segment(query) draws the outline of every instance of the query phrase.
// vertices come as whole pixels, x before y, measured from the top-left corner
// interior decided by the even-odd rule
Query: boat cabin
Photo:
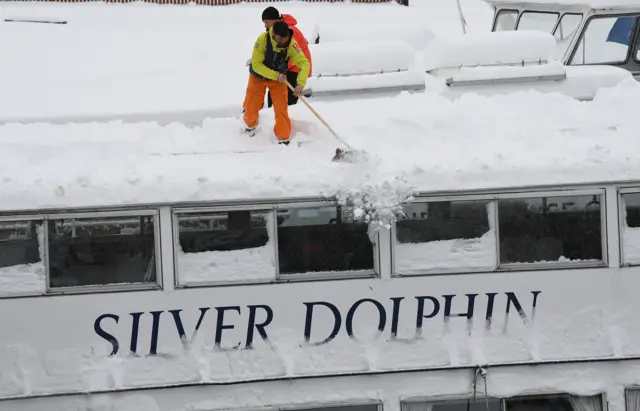
[[[297,117],[297,127],[310,130],[296,135],[289,146],[276,145],[268,133],[240,139],[235,120],[211,121],[198,128],[128,124],[10,125],[1,127],[3,158],[0,186],[0,411],[640,411],[640,298],[640,154],[635,148],[634,100],[624,94],[615,110],[605,110],[606,96],[591,104],[541,95],[488,99],[475,96],[450,103],[439,96],[420,95],[319,106],[337,130],[349,130],[350,142],[369,153],[357,163],[331,163],[338,142],[317,130],[309,118]],[[550,33],[532,33],[550,40]]]
[[[494,8],[492,31],[511,31],[532,30],[543,31],[554,35],[557,43],[557,57],[566,65],[574,66],[587,65],[609,65],[623,68],[631,72],[636,79],[640,79],[640,27],[639,23],[640,9],[640,0],[484,0]]]
[[[0,214],[0,362],[0,411],[115,410],[288,411],[430,411],[484,410],[639,411],[637,336],[640,332],[634,309],[640,308],[636,293],[640,280],[640,181],[613,183],[417,193],[401,206],[401,215],[386,227],[358,212],[358,207],[335,198],[308,198],[250,201],[151,204],[85,209],[17,210]]]

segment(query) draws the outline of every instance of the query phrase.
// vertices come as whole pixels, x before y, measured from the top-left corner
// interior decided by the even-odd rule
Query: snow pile
[[[476,239],[465,239],[434,241],[425,243],[395,243],[395,268],[397,273],[409,273],[413,272],[420,273],[431,270],[463,270],[488,271],[495,268],[495,234],[491,231]]]
[[[177,260],[181,283],[216,282],[221,282],[239,280],[275,280],[275,250],[271,242],[264,246],[252,249],[245,249],[225,251],[214,251],[195,253],[185,253],[178,249]]]
[[[556,48],[555,38],[551,34],[537,31],[504,31],[452,36],[431,41],[426,49],[425,56],[427,70],[465,66],[495,65],[538,64],[545,62],[553,56]]]
[[[22,264],[0,267],[0,297],[8,295],[17,294],[23,295],[33,293],[45,293],[47,286],[46,268],[44,264],[45,254],[45,248],[44,227],[39,224],[36,229],[38,245],[39,261],[31,264]],[[2,243],[0,243],[0,254],[2,251]]]
[[[344,75],[355,75],[360,74],[405,71],[414,65],[414,52],[407,43],[396,41],[345,41],[337,43],[310,45],[313,61],[313,77]],[[380,58],[381,54],[385,57]]]
[[[424,71],[416,68],[415,53],[407,43],[399,41],[379,40],[381,41],[345,41],[337,43],[324,43],[310,46],[313,62],[313,75],[307,83],[306,89],[311,90],[314,97],[329,93],[356,91],[395,87],[406,87],[413,89],[420,90],[424,88]]]
[[[35,292],[38,293],[44,293],[46,290],[46,270],[43,262],[37,262],[39,263],[10,266],[8,267],[0,267],[0,296],[15,294],[20,294],[22,295]]]
[[[466,270],[481,271],[490,271],[495,269],[496,263],[496,236],[494,215],[491,211],[492,206],[488,204],[487,209],[489,220],[489,230],[480,237],[426,242],[420,243],[398,241],[397,235],[394,235],[394,255],[395,273],[423,273],[432,270],[447,270],[462,271]]]
[[[640,157],[633,110],[640,102],[640,85],[632,80],[610,90],[601,92],[593,102],[582,103],[565,96],[532,92],[490,97],[468,94],[454,101],[430,94],[403,94],[398,97],[314,104],[314,108],[352,147],[364,149],[372,155],[370,161],[354,164],[334,163],[330,161],[339,143],[303,104],[290,108],[294,128],[293,145],[287,146],[275,145],[272,129],[274,122],[272,110],[261,113],[262,128],[253,139],[241,134],[241,120],[230,118],[205,121],[202,127],[189,128],[178,123],[163,127],[152,123],[124,124],[120,122],[64,125],[35,124],[27,125],[11,124],[0,127],[2,138],[0,154],[2,209],[9,210],[48,207],[135,203],[294,197],[359,193],[362,187],[376,187],[386,192],[401,187],[428,191],[517,185],[567,183],[633,179],[640,176]]]
[[[179,246],[177,250],[177,267],[179,275],[179,283],[183,284],[205,282],[222,282],[238,280],[276,280],[275,263],[276,253],[271,215],[267,215],[266,222],[269,239],[265,245],[255,248],[224,251],[211,251],[195,253],[185,253]]]
[[[624,263],[629,264],[640,264],[640,227],[629,227],[625,225],[622,228],[622,239],[623,247]]]

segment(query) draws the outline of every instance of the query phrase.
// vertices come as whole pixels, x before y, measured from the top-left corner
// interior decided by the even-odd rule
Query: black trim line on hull
[[[431,367],[397,370],[386,370],[362,372],[348,372],[327,374],[307,375],[292,377],[282,376],[232,381],[210,382],[196,382],[169,384],[153,386],[131,387],[116,389],[36,394],[13,396],[0,398],[0,402],[34,399],[79,396],[86,396],[108,394],[120,394],[124,393],[168,389],[187,388],[203,386],[229,386],[255,383],[300,380],[306,380],[334,378],[357,376],[371,376],[443,371],[466,370],[515,367],[524,366],[557,365],[574,364],[640,361],[640,355],[635,356],[612,357],[553,360],[509,362],[505,363]]]

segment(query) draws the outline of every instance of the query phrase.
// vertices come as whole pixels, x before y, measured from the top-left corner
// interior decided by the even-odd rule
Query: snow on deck
[[[105,205],[151,202],[201,201],[330,195],[341,193],[378,193],[464,189],[613,180],[640,179],[640,144],[635,113],[640,102],[640,84],[631,80],[611,90],[602,90],[592,102],[579,102],[563,95],[528,92],[489,97],[468,94],[455,101],[424,93],[386,98],[314,104],[316,108],[340,135],[354,147],[367,150],[372,155],[368,162],[353,164],[334,163],[330,161],[336,147],[341,146],[302,103],[290,109],[296,133],[291,147],[275,145],[272,132],[273,116],[271,109],[262,112],[262,130],[252,139],[240,133],[241,121],[237,118],[206,120],[202,127],[189,128],[180,124],[162,126],[152,123],[124,124],[120,122],[60,125],[42,124],[0,126],[0,175],[1,209],[10,210],[49,207]]]

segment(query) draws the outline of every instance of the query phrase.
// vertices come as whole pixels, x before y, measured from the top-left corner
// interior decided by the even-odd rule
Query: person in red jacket
[[[267,31],[278,21],[281,20],[288,24],[294,33],[293,37],[302,50],[303,54],[307,57],[310,66],[308,78],[312,76],[312,65],[311,54],[308,46],[308,42],[300,30],[296,27],[297,21],[294,17],[288,14],[281,15],[275,7],[267,7],[262,14],[262,20]],[[286,77],[290,84],[295,88],[297,84],[296,81],[299,68],[289,61]],[[294,105],[297,103],[298,99],[289,88],[288,93],[288,105]],[[272,107],[271,95],[269,91],[268,96],[268,107]]]

